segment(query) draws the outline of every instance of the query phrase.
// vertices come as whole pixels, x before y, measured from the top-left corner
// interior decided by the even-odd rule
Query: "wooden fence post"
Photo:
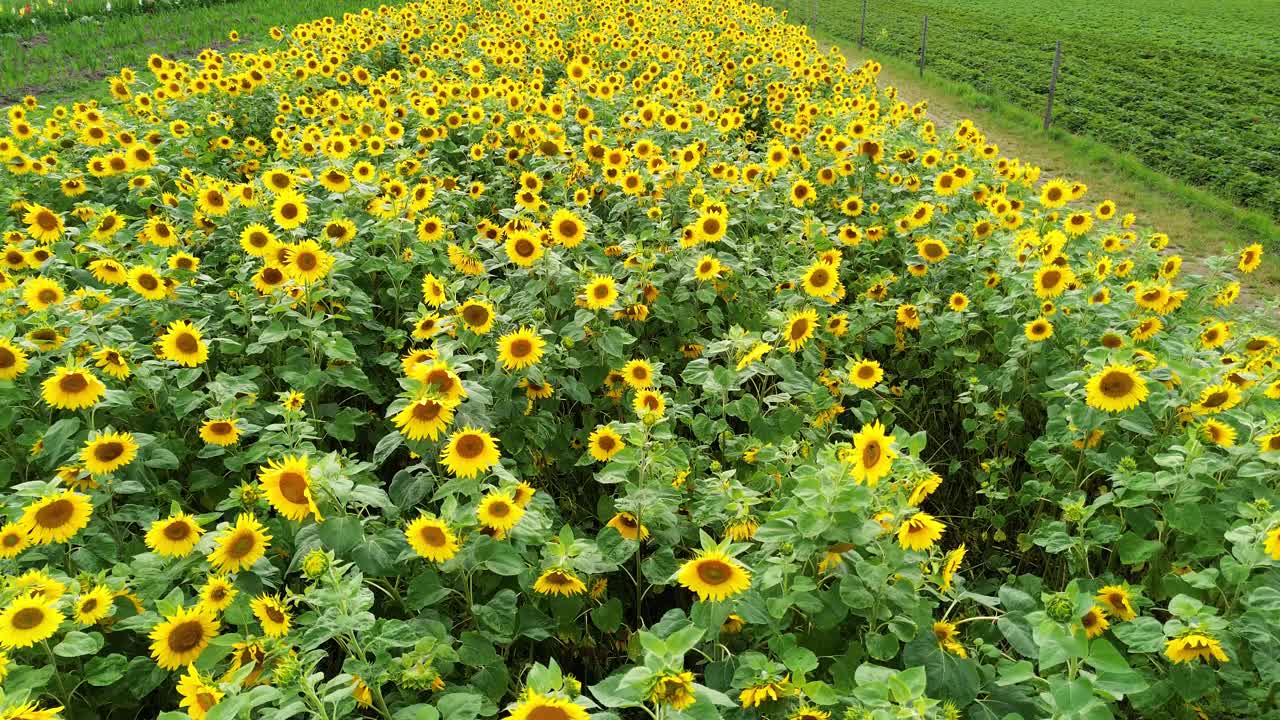
[[[1052,118],[1053,105],[1060,65],[1062,44],[1060,39],[1056,44],[1052,70],[1051,78],[1048,90],[1048,98],[1043,123],[1043,129],[1047,132],[1051,126]]]
[[[919,65],[919,74],[922,79],[925,69],[927,40],[928,18],[926,14],[923,18],[922,39],[920,52]]]
[[[868,0],[862,0],[862,7],[860,28],[858,46],[861,51],[864,45],[865,26]]]

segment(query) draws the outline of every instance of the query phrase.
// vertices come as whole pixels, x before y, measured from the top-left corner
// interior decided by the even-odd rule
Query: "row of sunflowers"
[[[742,0],[421,1],[271,30],[260,50],[151,61],[108,78],[111,101],[49,106],[32,97],[6,111],[0,190],[0,475],[5,485],[0,543],[0,718],[370,718],[558,720],[763,718],[1256,717],[1275,711],[1280,680],[1280,341],[1239,307],[1240,275],[1259,267],[1260,246],[1211,263],[1212,278],[1189,277],[1163,235],[1078,181],[1043,178],[967,122],[945,130],[877,81],[877,64],[850,67],[775,10]]]

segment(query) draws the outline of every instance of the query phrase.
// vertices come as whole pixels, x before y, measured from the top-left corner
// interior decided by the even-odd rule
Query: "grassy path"
[[[1123,211],[1136,212],[1140,223],[1148,223],[1169,234],[1171,242],[1184,257],[1186,271],[1213,281],[1218,272],[1207,264],[1205,259],[1231,252],[1256,241],[1268,248],[1261,269],[1243,278],[1248,306],[1268,312],[1274,317],[1280,312],[1280,229],[1269,222],[1240,221],[1237,208],[1214,196],[1143,167],[1137,160],[1093,141],[1058,131],[1042,132],[1037,117],[966,86],[928,75],[922,79],[913,65],[891,58],[873,57],[882,67],[882,84],[896,86],[907,102],[928,100],[929,116],[946,128],[968,117],[1000,147],[1003,155],[1018,157],[1043,167],[1045,176],[1062,176],[1088,183],[1091,199],[1113,198]],[[857,49],[856,43],[836,38],[819,31],[811,31],[823,45],[838,47],[851,64],[858,65],[873,56]]]

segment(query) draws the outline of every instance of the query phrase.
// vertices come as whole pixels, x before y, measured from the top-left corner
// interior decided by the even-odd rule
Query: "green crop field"
[[[1238,204],[1280,218],[1280,52],[1280,4],[1272,0],[1096,0],[1084,4],[1048,0],[869,0],[865,38],[869,51],[906,59],[919,56],[922,16],[929,15],[926,71],[961,81],[1030,110],[1044,111],[1055,41],[1063,41],[1063,57],[1055,104],[1054,125],[1133,153],[1157,170],[1210,190]],[[859,0],[819,1],[818,28],[843,38],[857,40],[861,8]],[[810,2],[791,2],[791,13],[798,22],[810,18]]]

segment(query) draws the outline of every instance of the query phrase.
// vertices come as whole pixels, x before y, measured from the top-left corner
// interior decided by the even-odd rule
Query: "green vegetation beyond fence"
[[[1086,3],[1043,0],[867,0],[865,42],[870,51],[903,58],[918,57],[923,15],[929,15],[926,71],[961,81],[1035,112],[1044,109],[1055,42],[1063,41],[1063,59],[1055,102],[1054,125],[1135,154],[1153,168],[1216,193],[1236,203],[1280,218],[1280,52],[1280,4],[1272,0],[1096,0]],[[860,0],[819,1],[817,27],[847,39],[858,39],[862,6]],[[789,4],[797,21],[809,20],[813,4],[803,1]]]

